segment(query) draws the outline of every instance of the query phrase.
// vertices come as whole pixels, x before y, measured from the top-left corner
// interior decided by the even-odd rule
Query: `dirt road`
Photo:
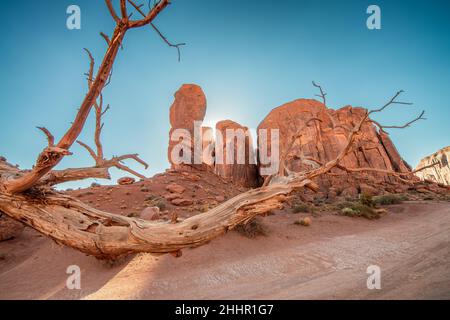
[[[107,266],[103,263],[67,248],[62,248],[31,231],[20,239],[0,244],[0,252],[5,258],[0,263],[0,299],[28,298],[33,299],[276,299],[450,299],[450,203],[437,203],[408,203],[390,207],[388,215],[377,221],[331,215],[324,215],[313,220],[313,225],[309,227],[296,226],[292,222],[300,216],[284,213],[264,218],[270,230],[269,236],[250,240],[232,232],[204,247],[184,251],[183,256],[177,259],[170,256],[155,257],[147,254],[140,254],[115,266]],[[67,290],[66,285],[66,268],[70,265],[78,265],[81,269],[81,290]],[[367,290],[367,268],[372,264],[381,268],[381,290]]]

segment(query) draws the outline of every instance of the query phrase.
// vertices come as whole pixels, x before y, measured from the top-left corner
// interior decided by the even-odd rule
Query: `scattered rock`
[[[216,195],[215,200],[218,201],[220,203],[225,201],[225,197],[221,195],[217,196]]]
[[[193,201],[189,199],[183,198],[179,198],[171,200],[171,203],[176,206],[188,206],[193,204]]]
[[[173,194],[167,194],[163,196],[166,200],[170,201],[176,199],[183,197],[179,194],[171,193]]]

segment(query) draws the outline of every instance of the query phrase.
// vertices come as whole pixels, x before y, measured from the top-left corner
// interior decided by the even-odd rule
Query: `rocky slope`
[[[422,180],[428,180],[449,186],[450,184],[450,163],[449,165],[450,157],[450,146],[441,149],[433,154],[422,159],[419,163],[416,170],[434,163],[439,163],[432,167],[423,170],[416,173],[417,176]]]

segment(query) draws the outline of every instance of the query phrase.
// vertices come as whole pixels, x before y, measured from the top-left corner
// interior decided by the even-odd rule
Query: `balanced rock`
[[[206,98],[202,90],[198,85],[192,84],[183,84],[179,90],[175,94],[175,99],[170,109],[170,119],[171,129],[169,135],[169,140],[168,155],[169,161],[174,169],[189,169],[194,163],[195,132],[194,131],[196,122],[201,123],[204,119],[206,111]],[[183,154],[179,154],[185,149],[190,149],[191,156],[187,164],[183,164],[177,163],[174,158],[175,157],[183,158]],[[179,137],[175,134],[177,129],[183,129],[189,134],[189,138],[184,136],[183,137]],[[183,146],[184,144],[183,150],[174,149],[178,144],[179,146],[182,139]],[[202,143],[200,134],[200,145]]]

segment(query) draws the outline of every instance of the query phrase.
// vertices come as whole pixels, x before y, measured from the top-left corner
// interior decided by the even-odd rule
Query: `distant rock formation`
[[[422,180],[429,180],[438,183],[446,185],[450,185],[450,146],[441,149],[433,154],[422,159],[419,163],[416,170],[437,162],[438,164],[432,167],[423,170],[416,173],[416,175]]]
[[[363,108],[347,106],[337,110],[329,109],[322,103],[315,100],[299,99],[288,103],[272,110],[258,127],[258,131],[262,129],[279,129],[280,143],[280,161],[285,163],[288,169],[296,172],[312,169],[335,158],[344,146],[350,131],[365,113]],[[362,134],[357,138],[353,152],[349,153],[340,163],[349,168],[359,168],[364,167],[391,170],[398,172],[407,172],[411,169],[402,159],[389,137],[385,134],[378,132],[373,124],[367,122],[363,127]],[[384,173],[367,172],[359,174],[357,180],[354,174],[348,174],[338,169],[333,169],[332,174],[321,176],[318,181],[322,189],[328,190],[330,198],[341,194],[353,196],[360,192],[377,193],[383,189],[382,185],[393,187],[397,179]],[[268,138],[270,152],[270,138]]]
[[[220,132],[224,142],[221,144],[222,150],[218,150],[220,146],[216,145],[215,155],[217,160],[220,152],[222,155],[222,161],[215,164],[215,173],[220,176],[226,178],[230,178],[233,182],[246,187],[257,187],[259,183],[258,178],[258,169],[256,165],[256,159],[254,153],[254,149],[250,133],[247,127],[245,127],[231,120],[226,120],[216,123],[216,131]],[[245,150],[239,152],[238,148],[238,137],[240,133],[243,139],[245,139]],[[232,129],[233,135],[227,134],[228,129]],[[238,153],[240,153],[242,159],[239,159]],[[227,158],[229,154],[233,158],[231,159]],[[250,162],[250,158],[255,159]],[[240,145],[244,146],[244,142]]]

